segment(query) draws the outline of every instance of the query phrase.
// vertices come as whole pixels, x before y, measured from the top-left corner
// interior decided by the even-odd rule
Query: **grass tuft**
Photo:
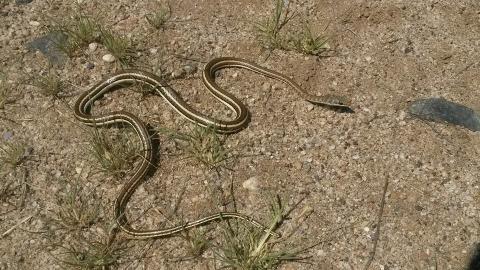
[[[88,228],[94,224],[98,220],[101,213],[101,204],[99,199],[93,191],[87,191],[85,188],[81,187],[79,183],[68,183],[64,182],[64,191],[57,195],[57,204],[59,209],[56,213],[56,217],[53,219],[65,229],[75,231]]]
[[[125,36],[121,36],[110,30],[105,29],[101,29],[101,42],[112,55],[123,65],[127,66],[133,63],[136,57],[136,55],[133,49],[132,43],[130,39]]]
[[[275,0],[273,10],[269,16],[259,22],[255,23],[255,30],[257,35],[257,39],[262,47],[271,51],[276,49],[297,51],[298,52],[309,55],[319,55],[329,49],[327,41],[329,39],[321,35],[318,36],[313,33],[310,27],[305,24],[302,30],[300,31],[293,29],[285,34],[285,26],[298,14],[290,11],[289,1],[281,0]]]
[[[243,270],[268,270],[275,269],[283,263],[290,261],[297,261],[301,259],[298,256],[300,252],[296,250],[290,250],[277,247],[281,240],[270,241],[271,233],[275,231],[284,219],[283,215],[284,211],[283,207],[278,199],[277,203],[272,205],[272,216],[270,221],[270,225],[267,232],[257,230],[251,227],[238,226],[235,228],[229,224],[223,231],[222,240],[215,252],[221,263],[223,268]]]
[[[0,146],[0,201],[15,207],[23,206],[28,190],[26,166],[22,166],[31,154],[31,148],[26,144],[22,142],[8,142]],[[14,196],[18,198],[15,202],[11,202],[10,199]],[[16,169],[20,167],[20,171]]]
[[[299,52],[309,55],[319,55],[324,52],[331,48],[328,43],[328,38],[322,35],[316,35],[312,32],[311,28],[307,25],[305,25],[303,31],[301,31],[299,37],[292,39],[294,49]]]
[[[95,128],[94,131],[90,137],[89,143],[91,147],[91,152],[93,156],[99,163],[102,171],[114,176],[116,178],[120,178],[126,175],[127,172],[131,167],[136,157],[138,156],[140,145],[138,140],[134,140],[131,138],[136,136],[131,128],[115,130],[118,131],[112,136],[107,134],[104,129],[99,129]]]
[[[191,257],[195,258],[199,257],[208,249],[210,242],[211,241],[207,238],[206,233],[204,230],[193,230],[191,231],[186,231],[182,235],[182,236],[188,243],[188,252]]]
[[[4,76],[1,72],[0,74],[0,110],[4,109],[6,104],[12,103],[11,97],[12,91],[11,87],[7,82],[6,76]]]
[[[63,33],[66,37],[58,40],[56,45],[70,57],[76,56],[76,54],[80,49],[85,47],[89,44],[95,42],[101,43],[122,65],[130,65],[136,57],[131,40],[124,36],[119,35],[113,31],[104,27],[94,19],[84,14],[74,16],[71,20],[60,22],[58,22],[52,19],[53,25],[50,30]]]
[[[182,132],[166,129],[162,129],[161,132],[167,135],[169,138],[174,140],[179,143],[181,149],[191,158],[199,162],[210,169],[215,169],[224,166],[225,161],[230,158],[229,151],[224,146],[225,140],[218,135],[213,127],[203,127],[195,124],[195,127],[188,132]]]
[[[61,241],[58,243],[50,243],[49,246],[52,250],[51,255],[64,266],[69,268],[88,269],[110,269],[104,267],[112,267],[118,265],[122,258],[127,257],[131,248],[126,241],[119,242],[117,241],[111,241],[110,235],[106,234],[100,234],[96,233],[90,237],[79,234],[74,234],[66,241]]]
[[[63,33],[66,37],[59,40],[57,46],[64,52],[71,57],[74,56],[79,49],[93,42],[99,41],[100,35],[101,26],[94,20],[86,15],[82,14],[75,16],[70,20],[62,22],[57,22],[53,20],[54,26],[49,30]]]
[[[285,41],[284,37],[280,33],[285,26],[296,14],[290,12],[289,5],[289,1],[279,0],[275,0],[275,6],[270,16],[261,21],[256,23],[255,27],[257,34],[257,39],[260,43],[262,47],[269,50],[280,49],[285,49]]]
[[[146,19],[151,26],[158,30],[162,29],[171,17],[171,8],[169,4],[165,5],[167,6],[159,6],[158,10],[157,10],[153,13],[151,13],[146,15]]]
[[[12,170],[21,165],[26,159],[30,154],[31,149],[25,143],[21,142],[8,142],[1,146],[0,147],[0,163],[5,169]]]
[[[64,89],[64,85],[59,76],[52,71],[48,71],[48,72],[42,75],[36,76],[29,79],[31,85],[39,89],[41,94],[46,97],[60,98],[60,95]]]

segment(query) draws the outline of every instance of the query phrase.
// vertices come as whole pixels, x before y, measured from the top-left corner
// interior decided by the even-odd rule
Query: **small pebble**
[[[3,134],[3,138],[6,142],[7,141],[13,138],[13,132],[9,131],[7,131]]]
[[[183,78],[186,74],[185,70],[181,69],[181,71],[179,68],[178,70],[174,70],[171,74],[171,76],[174,80],[175,79]]]
[[[32,26],[36,26],[35,27],[40,25],[40,22],[36,21],[31,21],[28,23]]]
[[[88,47],[90,52],[92,52],[96,50],[98,46],[98,44],[94,42],[93,42],[89,44]]]
[[[103,56],[102,59],[104,61],[108,63],[111,63],[115,61],[116,60],[114,56],[111,54],[107,54]]]
[[[92,63],[90,62],[88,62],[87,64],[86,62],[85,68],[91,70],[96,66]]]
[[[257,177],[252,177],[243,182],[242,186],[246,189],[252,191],[254,191],[258,190],[258,181]]]
[[[197,71],[197,67],[193,65],[185,65],[184,68],[183,68],[187,75],[191,75],[195,73]]]
[[[263,82],[262,89],[264,91],[268,91],[272,88],[271,87],[270,83],[266,82],[264,84]]]
[[[150,48],[149,51],[151,54],[157,54],[158,50],[157,48]]]

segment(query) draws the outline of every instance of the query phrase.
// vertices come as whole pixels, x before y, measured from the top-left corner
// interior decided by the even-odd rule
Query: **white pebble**
[[[88,45],[89,51],[93,52],[94,51],[97,49],[98,45],[97,43],[93,42]]]
[[[252,177],[243,182],[242,186],[244,186],[242,187],[251,191],[255,191],[258,190],[258,182],[257,177]]]
[[[28,23],[32,26],[36,26],[35,27],[40,25],[40,22],[36,21],[31,21]]]
[[[111,63],[115,61],[116,60],[114,56],[111,54],[107,54],[103,56],[102,59],[104,61],[108,63]]]

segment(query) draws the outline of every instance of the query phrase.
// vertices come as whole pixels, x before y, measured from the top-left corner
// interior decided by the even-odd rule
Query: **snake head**
[[[350,103],[349,99],[343,96],[333,95],[327,94],[329,95],[322,96],[322,98],[326,104],[332,106],[345,107],[349,107]]]

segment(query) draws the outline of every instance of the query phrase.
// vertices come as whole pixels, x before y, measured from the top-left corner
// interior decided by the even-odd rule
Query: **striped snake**
[[[194,109],[189,105],[170,87],[156,75],[140,70],[125,70],[115,74],[95,85],[79,97],[75,105],[75,117],[84,124],[97,127],[121,123],[130,125],[139,137],[142,145],[142,155],[140,163],[135,169],[133,174],[122,188],[115,201],[114,210],[115,217],[118,227],[128,234],[136,238],[142,238],[163,237],[172,235],[188,229],[224,219],[235,218],[247,221],[271,234],[276,234],[270,231],[260,223],[245,215],[235,212],[220,212],[180,225],[164,229],[146,230],[135,229],[129,223],[125,214],[125,209],[129,200],[146,175],[153,157],[151,140],[145,124],[136,116],[126,111],[118,111],[102,115],[95,116],[90,113],[93,103],[109,91],[137,83],[141,83],[151,87],[159,94],[180,114],[192,122],[204,127],[212,127],[216,132],[228,134],[237,132],[243,129],[248,125],[249,113],[245,105],[234,96],[220,88],[215,81],[215,75],[216,71],[227,68],[243,68],[283,82],[289,85],[304,99],[312,103],[336,109],[351,110],[344,97],[331,95],[317,96],[309,94],[291,79],[282,74],[243,59],[228,57],[214,59],[207,63],[203,72],[203,82],[213,96],[235,112],[235,117],[231,120],[219,120],[206,115]]]

